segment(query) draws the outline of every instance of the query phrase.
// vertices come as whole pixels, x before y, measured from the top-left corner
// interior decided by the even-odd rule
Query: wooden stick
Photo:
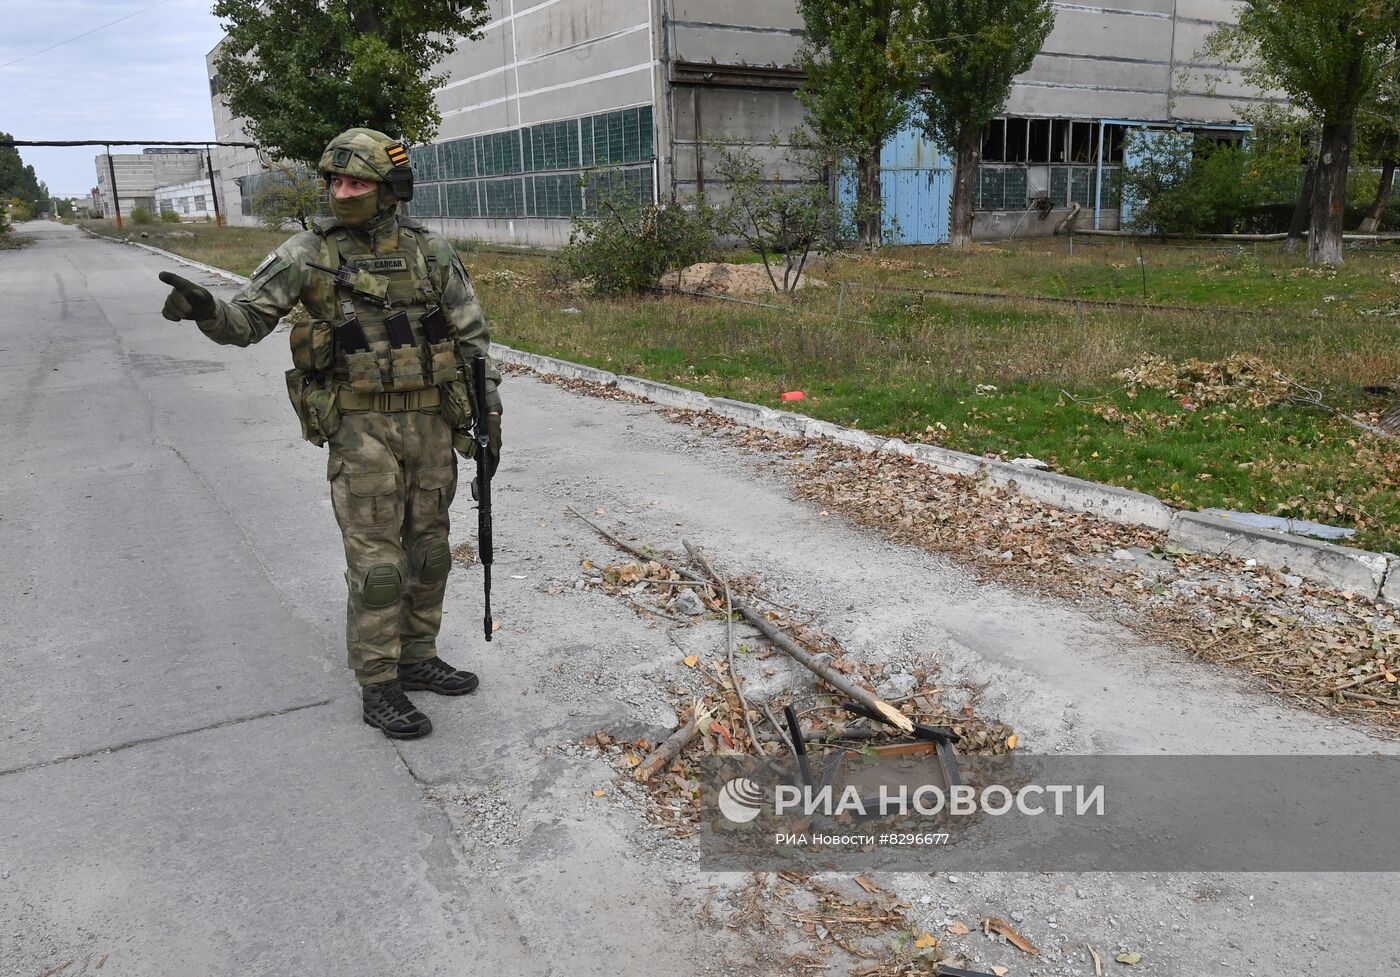
[[[699,732],[700,720],[698,708],[688,721],[665,741],[641,764],[634,770],[634,777],[637,782],[646,783],[660,770],[670,764]]]
[[[567,511],[588,525],[609,541],[619,548],[644,561],[653,561],[655,557],[647,554],[618,538],[584,516],[571,506],[566,506]]]
[[[1347,699],[1355,701],[1369,701],[1384,705],[1393,706],[1400,706],[1400,699],[1391,698],[1348,691],[1341,691],[1336,693]]]
[[[825,665],[788,635],[740,600],[735,600],[732,607],[771,642],[800,664],[807,668],[832,687],[887,719],[891,724],[906,732],[913,732],[913,724],[906,716],[871,693]],[[718,581],[718,576],[698,548],[688,540],[682,540],[685,549]]]
[[[1334,687],[1333,692],[1337,692],[1357,686],[1362,686],[1377,682],[1385,681],[1385,673],[1372,673],[1360,676]]]

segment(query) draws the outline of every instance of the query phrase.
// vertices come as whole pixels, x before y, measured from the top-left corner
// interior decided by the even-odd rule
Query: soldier
[[[468,694],[478,686],[477,675],[445,664],[435,648],[450,565],[449,510],[457,484],[456,448],[470,457],[474,450],[466,369],[474,356],[487,353],[490,335],[457,251],[444,239],[394,212],[398,203],[412,197],[412,173],[404,145],[377,131],[355,127],[332,139],[319,163],[334,217],[319,219],[267,256],[232,302],[220,301],[200,286],[165,271],[158,278],[172,287],[162,313],[169,320],[193,319],[204,334],[219,344],[246,346],[264,339],[299,301],[314,320],[292,327],[293,369],[287,372],[288,390],[308,441],[329,445],[328,478],[346,555],[348,663],[362,687],[363,720],[393,738],[414,738],[431,732],[431,721],[409,701],[403,690],[427,690],[446,695]],[[488,362],[487,425],[490,437],[490,471],[498,464],[501,444],[499,374]]]

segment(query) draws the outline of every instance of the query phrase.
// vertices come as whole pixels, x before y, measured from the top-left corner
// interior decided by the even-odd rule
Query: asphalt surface
[[[456,568],[447,603],[442,655],[482,674],[482,690],[460,701],[414,694],[437,726],[429,739],[393,745],[360,722],[357,690],[343,665],[343,564],[320,452],[298,439],[282,379],[288,356],[283,332],[248,350],[219,347],[159,315],[164,259],[50,223],[21,226],[32,246],[0,253],[0,785],[0,976],[341,974],[774,974],[784,940],[757,941],[695,920],[708,879],[609,790],[611,767],[563,746],[600,727],[657,735],[675,724],[668,693],[680,654],[663,633],[616,600],[571,588],[581,559],[616,563],[620,556],[563,510],[570,503],[661,547],[693,535],[737,571],[756,573],[861,655],[937,659],[949,675],[987,684],[983,708],[1015,724],[1029,750],[1134,753],[1364,752],[1394,749],[1360,729],[1323,723],[1071,607],[975,583],[953,563],[874,540],[794,499],[782,476],[645,406],[590,399],[520,376],[504,385],[506,453],[497,483],[496,641],[481,642],[478,568]],[[1035,937],[1145,946],[1137,974],[1383,972],[1397,968],[1397,954],[1375,925],[1400,908],[1395,875],[1058,877],[896,878],[900,891],[939,916],[1022,913]],[[1093,973],[1061,954],[1015,967],[1017,974]],[[463,492],[454,506],[454,543],[474,538],[474,513]],[[181,272],[230,294],[217,278]]]

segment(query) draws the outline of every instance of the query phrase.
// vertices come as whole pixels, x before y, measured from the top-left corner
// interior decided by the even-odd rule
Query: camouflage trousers
[[[342,532],[347,565],[347,661],[362,686],[396,679],[398,662],[420,661],[435,656],[444,595],[452,560],[449,544],[449,507],[456,491],[457,469],[450,425],[439,413],[355,411],[346,413],[329,441],[328,475],[335,514]]]

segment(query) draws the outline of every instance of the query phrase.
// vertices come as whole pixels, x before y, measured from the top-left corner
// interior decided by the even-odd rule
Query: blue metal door
[[[906,127],[892,138],[881,153],[883,207],[886,219],[897,222],[892,244],[922,244],[945,243],[948,239],[948,225],[951,185],[951,162],[934,143],[912,127]]]
[[[930,244],[947,242],[951,184],[951,163],[934,144],[910,126],[899,132],[886,144],[881,155],[881,179],[882,207],[886,221],[896,221],[895,232],[889,240],[895,244]],[[854,203],[855,179],[844,175],[840,182],[839,191],[842,202],[848,205]]]

